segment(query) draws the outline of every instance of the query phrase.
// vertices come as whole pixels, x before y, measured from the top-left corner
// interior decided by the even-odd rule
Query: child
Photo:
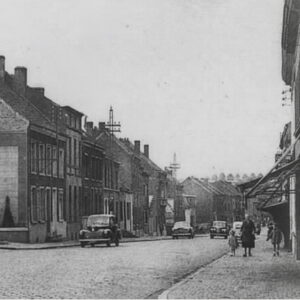
[[[231,230],[230,233],[230,235],[228,241],[229,246],[231,251],[230,255],[233,256],[235,256],[235,251],[238,245],[237,239],[235,235],[235,231]]]
[[[281,244],[282,239],[282,235],[283,235],[281,230],[279,229],[277,224],[275,222],[273,228],[273,229],[271,233],[271,239],[273,246],[273,251],[274,249],[273,256],[279,256],[280,242]]]

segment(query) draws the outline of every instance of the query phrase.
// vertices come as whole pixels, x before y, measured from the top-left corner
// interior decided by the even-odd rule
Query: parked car
[[[241,243],[241,229],[243,222],[239,221],[235,221],[237,222],[233,222],[233,225],[232,230],[236,231],[235,232],[235,235],[238,241],[238,243]]]
[[[80,231],[79,236],[79,240],[81,247],[85,247],[87,245],[91,245],[92,247],[96,244],[104,243],[108,246],[111,246],[111,242],[115,244],[115,246],[119,246],[119,241],[121,238],[121,233],[116,223],[114,215],[102,214],[97,215],[90,215],[87,219],[85,227]]]
[[[178,237],[183,236],[185,236],[189,238],[193,238],[194,236],[194,231],[193,227],[187,222],[185,221],[181,221],[175,223],[172,229],[172,238],[175,239],[175,238],[178,239]]]
[[[229,230],[229,228],[226,221],[213,221],[212,225],[210,229],[210,237],[211,239],[215,237],[216,236],[222,236],[226,239],[228,238]]]

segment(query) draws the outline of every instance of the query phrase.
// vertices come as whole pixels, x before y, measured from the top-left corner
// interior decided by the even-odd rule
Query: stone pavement
[[[283,298],[300,298],[300,262],[295,260],[290,252],[282,249],[279,257],[273,257],[272,244],[266,241],[266,232],[256,238],[256,246],[251,257],[243,257],[243,248],[238,249],[235,257],[229,256],[229,253],[197,271],[182,282],[178,283],[162,294],[159,298],[166,299],[190,298],[195,299],[222,299],[227,298],[242,299]]]
[[[77,241],[52,242],[48,243],[31,243],[33,244],[25,243],[16,243],[10,242],[0,241],[0,249],[13,250],[31,250],[46,249],[57,248],[76,247],[80,246],[79,242]],[[136,242],[153,241],[168,240],[172,238],[171,236],[144,236],[146,237],[132,238],[121,238],[120,243]],[[201,235],[197,235],[194,237],[207,237],[208,235],[203,234]]]

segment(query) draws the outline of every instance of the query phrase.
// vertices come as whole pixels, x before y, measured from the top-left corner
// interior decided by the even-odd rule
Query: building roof
[[[220,181],[213,182],[212,185],[216,186],[222,193],[223,194],[230,196],[241,196],[241,193],[231,184],[225,181],[219,180]]]
[[[28,120],[32,124],[42,127],[46,128],[52,131],[57,131],[54,125],[40,110],[24,97],[19,95],[5,85],[1,84],[0,89],[0,97],[10,106],[17,112]]]

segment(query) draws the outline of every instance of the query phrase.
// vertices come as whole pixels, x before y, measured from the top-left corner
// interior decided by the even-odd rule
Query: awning
[[[300,171],[300,159],[297,159],[272,172],[267,174],[266,176],[262,178],[250,189],[245,196],[247,198],[253,198],[257,196],[265,196],[260,206],[261,208],[265,206],[271,199],[277,198],[281,198],[282,195],[287,194],[294,193],[294,190],[290,190],[289,185],[285,189],[283,186],[286,180],[291,176],[295,174],[295,172]]]

